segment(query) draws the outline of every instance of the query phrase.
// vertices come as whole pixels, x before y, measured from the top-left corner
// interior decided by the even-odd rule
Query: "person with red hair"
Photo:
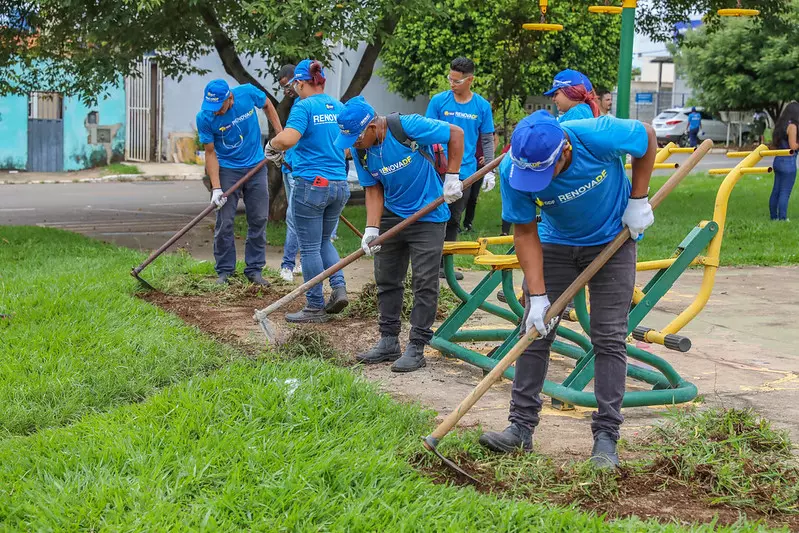
[[[555,104],[560,114],[557,121],[562,123],[567,121],[599,117],[600,112],[595,93],[587,77],[578,71],[568,69],[560,72],[554,77],[552,88],[543,94],[546,96],[550,96]]]

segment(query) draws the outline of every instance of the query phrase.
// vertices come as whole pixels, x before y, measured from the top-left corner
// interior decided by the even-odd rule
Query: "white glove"
[[[216,205],[218,209],[224,206],[227,200],[227,197],[223,197],[223,192],[221,188],[215,188],[212,192],[211,201]]]
[[[376,227],[367,226],[369,227],[366,227],[362,238],[361,245],[364,252],[366,256],[371,256],[380,250],[381,246],[379,245],[372,247],[368,245],[377,238],[379,234],[379,229]]]
[[[450,204],[460,199],[463,195],[462,188],[462,184],[459,177],[459,174],[455,173],[446,173],[443,188],[443,195],[446,203]]]
[[[482,191],[487,192],[491,191],[496,185],[496,180],[494,172],[489,172],[483,177]]]
[[[637,240],[644,230],[654,223],[654,217],[652,209],[647,197],[643,198],[630,198],[622,217],[622,225],[628,228],[632,239]]]
[[[272,147],[271,140],[265,145],[264,154],[266,159],[272,162],[277,166],[281,165],[283,158],[283,152]]]
[[[549,334],[557,322],[557,317],[555,317],[547,324],[545,324],[545,316],[550,307],[550,303],[547,295],[528,296],[528,305],[526,306],[525,327],[525,332],[530,332],[534,327],[542,338]]]

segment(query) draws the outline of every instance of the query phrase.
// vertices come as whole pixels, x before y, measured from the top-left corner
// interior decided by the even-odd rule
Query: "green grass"
[[[138,174],[142,174],[142,172],[137,166],[121,163],[113,163],[103,168],[103,175],[115,175],[128,174],[133,175]]]
[[[796,221],[784,222],[773,222],[769,219],[768,202],[773,182],[773,176],[747,176],[737,184],[731,196],[720,258],[722,265],[759,265],[763,266],[799,264],[799,225]],[[656,221],[639,244],[639,260],[644,261],[670,257],[679,243],[699,221],[712,219],[716,193],[724,177],[704,174],[689,175],[655,212]],[[481,193],[477,208],[473,231],[462,234],[459,240],[473,240],[479,237],[500,235],[501,229],[501,201],[499,189],[487,193]],[[360,240],[341,223],[338,233],[340,239],[334,243],[342,256],[350,253],[358,248]],[[270,222],[267,229],[268,243],[282,247],[286,229],[283,223]],[[365,223],[365,206],[348,206],[343,213],[356,227],[363,228]],[[474,265],[471,256],[455,256],[456,267],[484,270],[488,268]],[[792,194],[789,210],[799,221],[799,194]],[[666,181],[666,177],[653,177],[650,197]],[[237,226],[237,235],[246,235],[246,224],[240,219]],[[508,247],[491,246],[493,253],[505,253]]]

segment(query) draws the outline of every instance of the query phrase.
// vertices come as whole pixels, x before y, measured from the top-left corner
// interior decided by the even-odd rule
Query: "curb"
[[[43,180],[21,181],[0,181],[0,185],[40,184],[63,184],[86,183],[123,182],[156,181],[201,181],[203,176],[199,174],[159,175],[150,175],[144,176],[140,175],[120,174],[94,178],[89,178],[66,180]]]

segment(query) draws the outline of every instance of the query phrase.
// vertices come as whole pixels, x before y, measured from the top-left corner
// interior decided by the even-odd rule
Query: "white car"
[[[674,142],[681,146],[688,146],[688,116],[692,109],[691,107],[668,109],[662,112],[653,120],[652,125],[655,131],[659,143]],[[725,142],[727,138],[727,123],[721,121],[719,117],[712,116],[701,108],[696,109],[701,115],[701,123],[699,139],[701,141],[709,138],[715,142]],[[750,125],[743,125],[744,136],[749,132]],[[732,135],[738,133],[733,129]]]

